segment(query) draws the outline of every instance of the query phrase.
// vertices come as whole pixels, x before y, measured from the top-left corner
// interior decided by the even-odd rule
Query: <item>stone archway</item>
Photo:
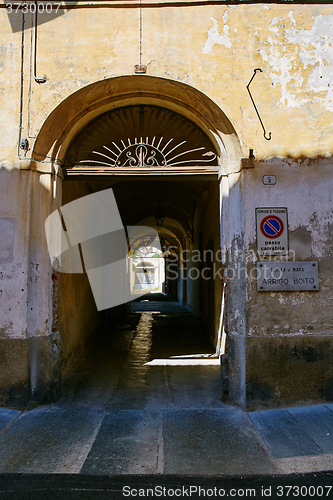
[[[214,151],[218,160],[216,164],[216,179],[221,175],[231,175],[240,171],[241,148],[235,131],[230,121],[218,106],[202,93],[188,85],[163,79],[143,76],[126,76],[95,83],[71,95],[52,112],[45,122],[36,140],[33,152],[36,169],[47,159],[52,159],[53,171],[56,175],[53,191],[54,196],[53,207],[71,200],[64,200],[61,195],[63,174],[76,163],[68,160],[73,149],[75,142],[79,143],[91,124],[113,113],[119,113],[119,110],[143,106],[150,109],[162,109],[171,115],[178,116],[191,123],[195,130],[204,137],[208,146],[207,152]],[[243,365],[240,373],[236,370],[231,380],[236,401],[241,403],[245,383]],[[214,195],[217,221],[221,220],[221,190]],[[88,182],[88,187],[76,186],[77,192],[71,199],[89,194],[92,184]],[[236,353],[232,362],[236,365],[243,354],[243,344],[235,342]],[[193,218],[188,227],[189,234],[193,228],[194,219],[202,217],[200,211],[193,214]],[[103,181],[103,187],[96,185],[100,181],[94,180],[93,191],[105,188],[108,184]],[[188,219],[186,211],[182,214],[178,206],[177,217]],[[152,214],[143,211],[139,219],[143,220]],[[53,283],[54,295],[58,296],[59,290]],[[173,208],[169,205],[168,209],[171,217]],[[120,179],[114,179],[115,183],[120,185]],[[234,286],[234,295],[240,295]],[[212,247],[211,237],[207,250]],[[201,185],[199,199],[203,193]],[[58,327],[56,320],[53,328]],[[188,185],[191,190],[196,187]],[[57,302],[54,298],[53,305]],[[94,160],[91,156],[88,160]],[[236,205],[238,201],[236,193]]]
[[[185,84],[165,79],[140,75],[142,76],[123,76],[97,82],[77,91],[62,102],[49,116],[42,127],[39,133],[33,149],[33,157],[37,163],[50,157],[56,164],[61,166],[67,154],[68,149],[74,138],[93,120],[110,110],[121,107],[142,104],[160,106],[180,114],[193,122],[206,134],[219,151],[220,166],[223,173],[238,172],[242,153],[238,137],[230,121],[220,108],[208,97],[196,89]]]

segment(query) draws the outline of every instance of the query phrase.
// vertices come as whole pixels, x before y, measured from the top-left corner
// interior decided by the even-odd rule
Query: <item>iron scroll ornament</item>
[[[187,164],[208,163],[212,163],[217,157],[215,153],[211,151],[206,151],[205,146],[183,151],[177,154],[177,149],[184,145],[187,141],[183,141],[173,146],[171,138],[165,145],[161,144],[164,138],[162,136],[155,147],[154,143],[156,138],[155,136],[151,141],[146,137],[146,141],[136,139],[132,144],[129,138],[127,147],[123,140],[120,147],[114,140],[109,148],[104,145],[102,149],[103,152],[95,150],[91,152],[104,160],[103,161],[89,160],[81,160],[80,164],[94,163],[110,167],[139,167],[143,168],[156,167],[169,167]],[[201,157],[194,159],[186,159],[186,155],[201,151]]]
[[[260,122],[263,129],[264,134],[263,134],[265,139],[267,140],[271,140],[271,137],[272,135],[270,131],[267,138],[266,135],[267,133],[261,118],[249,88],[257,72],[261,72],[262,74],[263,70],[260,68],[256,68],[255,70],[254,68],[254,73],[252,77],[247,86],[247,89],[249,93],[250,97],[256,112]]]
[[[208,136],[193,122],[183,116],[168,109],[152,105],[140,104],[113,109],[98,117],[85,127],[73,142],[67,155],[66,162],[70,167],[114,168],[118,169],[123,167],[127,169],[146,168],[169,168],[186,167],[191,168],[191,166],[209,168],[218,166],[218,155],[217,150]]]

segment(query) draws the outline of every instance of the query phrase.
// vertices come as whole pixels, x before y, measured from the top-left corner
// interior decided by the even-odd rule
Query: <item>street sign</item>
[[[257,241],[257,251],[259,255],[288,255],[288,233],[287,208],[275,207],[270,208],[256,208]]]
[[[298,262],[265,262],[257,263],[257,291],[319,291],[318,276],[318,263],[315,261],[300,261]]]
[[[278,217],[274,215],[269,215],[262,220],[260,226],[261,233],[263,234],[265,238],[274,239],[278,238],[283,232],[284,226],[282,220]]]

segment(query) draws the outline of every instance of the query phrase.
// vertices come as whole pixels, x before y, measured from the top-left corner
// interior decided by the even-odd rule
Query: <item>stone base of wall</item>
[[[28,355],[29,377],[28,407],[33,407],[42,404],[49,404],[55,402],[60,395],[61,387],[61,345],[59,333],[54,333],[48,336],[37,336],[28,339]]]
[[[28,387],[28,365],[27,344],[26,339],[0,339],[0,364],[1,368],[0,373],[0,406],[6,406],[20,409],[26,407],[27,403]]]
[[[251,410],[272,408],[305,404],[311,404],[325,402],[333,402],[333,336],[310,336],[299,335],[287,337],[247,337],[246,342],[246,409]]]
[[[60,355],[59,334],[53,334],[47,337],[43,336],[26,339],[0,339],[0,406],[4,406],[19,409],[23,409],[35,406],[38,404],[48,404],[54,402],[60,393]]]

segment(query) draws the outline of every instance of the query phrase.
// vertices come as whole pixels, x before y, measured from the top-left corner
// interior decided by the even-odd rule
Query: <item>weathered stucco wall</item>
[[[27,401],[48,400],[58,383],[58,370],[59,340],[56,332],[52,332],[52,294],[50,261],[46,247],[44,223],[52,204],[52,197],[50,193],[50,176],[45,177],[41,174],[13,169],[9,171],[3,168],[0,172],[1,180],[1,222],[11,220],[13,224],[12,235],[2,235],[2,251],[0,268],[1,324],[1,358],[0,383],[2,403],[21,407],[26,405]],[[8,249],[8,259],[3,249],[5,245]]]
[[[223,273],[221,260],[220,243],[220,213],[218,209],[219,205],[219,186],[217,182],[211,183],[209,191],[205,192],[203,202],[205,209],[203,216],[202,247],[202,274],[203,278],[201,283],[203,298],[203,306],[204,318],[206,322],[211,344],[216,347],[218,339],[218,331],[219,325],[221,304],[222,282]],[[208,275],[211,279],[206,279]]]
[[[62,355],[62,364],[61,368],[63,373],[75,361],[100,327],[101,323],[102,312],[98,312],[96,306],[89,282],[86,274],[74,274],[58,273],[59,293],[59,332],[61,337]],[[63,196],[62,200],[64,205],[78,198],[90,194],[86,186],[82,183],[69,181],[63,184]]]
[[[183,82],[202,91],[223,109],[234,125],[240,137],[244,152],[253,147],[260,158],[274,156],[308,156],[331,153],[329,118],[333,106],[330,78],[333,55],[332,41],[333,9],[332,5],[261,4],[221,6],[148,6],[143,1],[142,18],[142,63],[147,65],[147,74]],[[83,3],[59,18],[39,26],[37,69],[39,75],[46,74],[49,80],[44,84],[33,83],[29,89],[30,33],[25,31],[24,72],[24,93],[25,111],[30,96],[29,129],[26,113],[24,117],[25,135],[35,136],[46,118],[59,103],[75,91],[95,81],[117,76],[134,74],[134,65],[139,63],[139,8],[112,8],[112,3],[105,1],[105,8],[84,8]],[[21,34],[11,32],[7,14],[1,9],[2,54],[1,89],[7,95],[3,111],[7,125],[0,144],[3,160],[12,151],[9,162],[17,161],[15,153],[19,115],[19,93]],[[264,71],[253,80],[251,89],[267,130],[272,132],[272,142],[263,140],[261,128],[246,89],[247,84],[258,66]]]
[[[255,283],[244,278],[228,283],[227,297],[229,346],[230,392],[233,400],[244,406],[290,404],[303,400],[332,399],[331,381],[333,376],[330,359],[332,333],[332,196],[332,123],[333,5],[271,3],[220,5],[149,3],[142,0],[142,64],[147,65],[147,77],[157,77],[151,85],[155,98],[162,106],[167,81],[173,85],[173,96],[165,104],[189,117],[196,107],[196,120],[220,142],[224,141],[235,173],[222,180],[222,235],[226,266],[236,270],[243,265],[250,271],[255,264],[255,206],[284,206],[288,208],[290,246],[294,245],[297,260],[312,259],[319,261],[320,291],[311,293],[257,293]],[[39,85],[33,78],[33,54],[30,29],[21,33],[22,18],[19,14],[16,21],[18,31],[13,34],[3,4],[0,9],[0,83],[2,130],[0,137],[0,218],[13,220],[13,259],[0,265],[1,322],[0,326],[1,358],[0,384],[3,404],[23,405],[26,400],[53,399],[59,383],[60,329],[70,325],[71,336],[61,338],[64,364],[69,363],[73,353],[83,345],[93,328],[92,301],[82,317],[80,312],[90,291],[83,283],[80,296],[71,293],[76,277],[62,276],[58,285],[69,306],[61,311],[58,325],[54,324],[53,306],[58,289],[53,280],[44,235],[44,220],[61,200],[55,180],[58,169],[52,166],[52,150],[64,157],[67,144],[61,136],[65,128],[78,133],[81,122],[75,117],[91,117],[100,98],[109,109],[124,99],[139,100],[141,89],[133,79],[113,86],[113,78],[134,74],[134,66],[140,62],[140,9],[132,4],[130,8],[107,0],[94,9],[95,2],[82,2],[67,14],[38,26],[37,76],[47,75],[47,82]],[[41,163],[30,163],[36,139],[45,121],[56,110],[57,124],[50,120],[41,144],[50,141]],[[271,140],[267,142],[246,88],[256,68],[260,68],[251,85],[252,94]],[[212,106],[206,114],[200,92],[224,112],[237,132],[239,144],[230,124],[218,118]],[[254,167],[237,174],[242,167],[241,156],[248,157],[250,147],[256,156]],[[278,175],[278,184],[272,188],[263,186],[260,179],[264,173]],[[17,150],[21,139],[28,139],[29,150]],[[219,314],[219,301],[215,301],[215,324]],[[176,83],[189,85],[178,94]],[[221,213],[216,196],[216,214]],[[214,234],[215,249],[220,235]],[[73,94],[82,89],[82,93],[74,99]]]
[[[207,188],[203,193],[200,200],[197,204],[194,219],[193,241],[189,242],[189,249],[185,256],[187,260],[187,303],[194,314],[202,314],[206,325],[206,332],[213,347],[216,347],[217,341],[220,313],[222,282],[223,273],[221,259],[219,230],[219,210],[217,210],[219,203],[219,184],[217,179],[208,183]]]
[[[260,403],[283,405],[294,402],[296,393],[298,401],[312,402],[332,399],[333,368],[332,364],[333,336],[332,311],[333,304],[332,225],[333,210],[332,196],[333,180],[331,160],[285,160],[273,159],[264,163],[254,162],[254,168],[244,171],[243,185],[246,211],[245,241],[247,260],[247,340],[246,345],[248,406]],[[257,258],[255,216],[255,207],[286,207],[288,211],[289,241],[289,252],[288,259],[298,261],[311,260],[318,261],[319,275],[319,291],[297,292],[257,292],[256,282],[253,278],[256,274],[254,269]],[[277,178],[277,184],[273,186],[265,186],[262,182],[262,176],[274,172]],[[271,256],[271,262],[283,260],[277,256]],[[264,262],[269,257],[260,257]]]
[[[7,235],[6,247],[1,253],[0,288],[1,303],[7,305],[1,311],[1,321],[0,332],[1,338],[25,338],[27,327],[26,321],[27,315],[27,287],[29,264],[28,241],[29,207],[29,191],[30,175],[26,172],[22,173],[16,170],[10,172],[5,169],[0,169],[0,178],[1,219],[5,219],[6,226],[11,221],[12,228]]]
[[[27,350],[26,336],[27,332],[27,279],[29,267],[28,262],[28,233],[27,229],[28,223],[28,213],[27,209],[29,198],[29,194],[26,188],[29,181],[29,174],[22,175],[19,171],[8,172],[4,169],[0,169],[0,184],[1,218],[5,219],[7,224],[8,219],[12,222],[13,234],[7,234],[6,250],[1,252],[0,277],[0,302],[1,306],[0,323],[0,405],[6,405],[10,402],[18,407],[26,405],[28,379]],[[18,199],[13,196],[13,192],[18,194]]]
[[[260,335],[271,334],[276,335],[313,334],[333,335],[332,315],[333,297],[332,227],[333,215],[333,204],[332,193],[333,187],[332,160],[285,162],[277,160],[266,163],[255,163],[254,169],[244,172],[245,209],[247,213],[245,236],[248,258],[248,335]],[[295,251],[295,260],[315,260],[319,262],[319,270],[320,288],[318,292],[256,292],[256,280],[251,280],[250,274],[256,260],[256,242],[255,207],[284,207],[288,208],[289,244],[289,260],[293,260]],[[277,184],[273,186],[265,186],[262,182],[262,176],[273,171],[277,178]],[[262,321],[262,306],[268,307],[272,312]],[[272,261],[282,260],[277,256],[271,256]]]

